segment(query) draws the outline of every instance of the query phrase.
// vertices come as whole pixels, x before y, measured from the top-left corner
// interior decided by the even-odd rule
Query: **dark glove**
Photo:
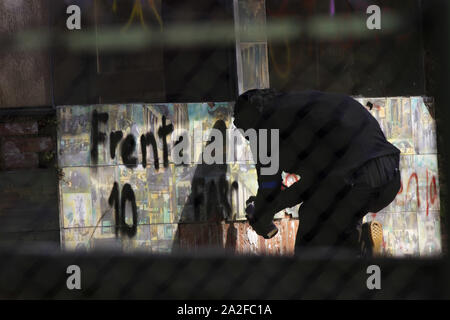
[[[265,239],[269,239],[273,237],[277,234],[278,230],[277,228],[272,221],[268,223],[263,223],[260,218],[259,220],[256,219],[255,210],[255,206],[253,201],[249,201],[252,197],[245,203],[247,203],[246,212],[247,213],[246,217],[248,220],[250,225],[257,234],[265,238]]]

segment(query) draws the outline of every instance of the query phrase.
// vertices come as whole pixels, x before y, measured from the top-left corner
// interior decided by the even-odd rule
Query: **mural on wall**
[[[203,151],[209,142],[208,128],[237,130],[231,126],[233,104],[229,103],[191,103],[185,104],[130,105],[64,106],[58,108],[59,129],[58,134],[58,159],[61,170],[60,190],[62,242],[66,248],[90,248],[108,246],[127,248],[145,248],[160,252],[170,251],[179,223],[196,223],[245,219],[245,201],[257,191],[256,172],[249,144],[240,134],[232,146],[235,152],[231,164],[206,164],[202,161]],[[184,164],[176,164],[173,160],[174,145],[186,138],[188,153]]]
[[[235,157],[231,163],[207,165],[201,161],[203,152],[209,141],[208,128],[232,129],[232,103],[193,103],[189,104],[128,105],[68,106],[58,107],[59,129],[58,146],[59,164],[62,169],[60,184],[61,237],[65,249],[113,247],[123,250],[143,249],[154,252],[171,252],[176,242],[185,247],[198,243],[199,239],[179,239],[180,235],[193,238],[187,230],[196,230],[200,224],[215,223],[222,230],[212,238],[211,227],[204,227],[203,243],[224,245],[225,229],[231,230],[232,221],[245,220],[245,201],[257,191],[256,173],[248,141],[239,135],[235,145]],[[439,211],[440,210],[438,169],[434,122],[430,103],[422,98],[390,98],[358,99],[363,105],[372,104],[371,113],[377,118],[388,139],[402,151],[401,160],[402,187],[394,201],[380,212],[368,214],[365,219],[381,221],[384,231],[384,253],[389,256],[426,256],[440,254],[441,248]],[[172,159],[172,150],[182,135],[187,140],[190,152],[187,163],[176,165]],[[251,241],[253,234],[247,230],[236,229],[235,233],[248,236],[243,243],[256,248],[259,242]],[[290,216],[297,219],[299,205],[276,214],[277,219]],[[284,185],[289,186],[299,180],[299,176],[282,173]],[[154,136],[154,145],[141,138]],[[192,226],[182,230],[182,226]]]
[[[232,103],[209,103],[180,104],[67,106],[58,107],[58,159],[61,170],[60,193],[61,242],[66,249],[117,248],[121,250],[144,250],[152,252],[170,252],[178,247],[185,249],[205,245],[230,247],[239,252],[249,252],[289,254],[293,252],[298,219],[275,221],[281,232],[273,239],[266,241],[256,235],[247,224],[234,222],[245,220],[245,201],[257,191],[256,174],[251,152],[246,140],[238,135],[231,163],[207,165],[201,162],[203,151],[209,142],[207,133],[210,128],[234,130],[232,126]],[[386,137],[402,151],[401,162],[402,188],[393,203],[380,212],[367,214],[365,221],[376,219],[383,224],[385,254],[389,256],[426,256],[441,253],[439,188],[435,124],[431,104],[422,98],[393,97],[389,98],[358,98],[365,107],[369,101],[373,107],[370,111],[379,122]],[[308,47],[303,45],[294,58],[288,41],[282,53],[287,56],[285,65],[275,60],[276,55],[271,51],[268,55],[267,40],[263,31],[266,25],[265,0],[233,0],[236,29],[237,74],[240,93],[250,89],[270,87],[268,57],[280,83],[292,77],[295,61],[306,57],[302,52]],[[171,157],[175,145],[187,141],[189,145],[186,164],[176,165]],[[287,217],[298,218],[299,205],[276,214],[275,219]],[[299,176],[282,172],[283,185],[289,186],[299,180]],[[314,73],[308,73],[309,67],[301,70],[303,76],[294,78],[301,87],[303,79],[315,79]],[[289,1],[283,1],[271,15],[283,15]],[[138,20],[140,9],[136,1],[133,18],[144,27],[144,23]],[[305,9],[310,15],[315,5],[307,4]],[[308,55],[317,53],[308,49]]]
[[[433,105],[430,99],[418,97],[399,97],[397,98],[372,98],[358,99],[361,104],[367,105],[369,101],[372,105],[371,113],[379,122],[388,140],[401,150],[400,166],[401,172],[402,186],[396,198],[388,207],[377,213],[372,213],[366,216],[365,220],[369,221],[375,219],[383,224],[384,242],[384,253],[389,256],[405,257],[410,256],[426,256],[441,254],[440,217],[439,184],[438,173],[438,159],[436,145],[436,137],[435,122],[433,118]]]

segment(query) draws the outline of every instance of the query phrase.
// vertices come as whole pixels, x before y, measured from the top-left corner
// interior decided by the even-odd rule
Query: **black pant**
[[[395,198],[400,188],[399,154],[374,159],[368,162],[351,175],[338,182],[328,179],[321,182],[308,199],[303,202],[299,210],[299,226],[296,239],[296,254],[302,254],[310,248],[320,249],[328,254],[333,251],[344,249],[344,252],[349,252],[359,254],[359,242],[362,218],[369,212],[377,212],[389,205]]]

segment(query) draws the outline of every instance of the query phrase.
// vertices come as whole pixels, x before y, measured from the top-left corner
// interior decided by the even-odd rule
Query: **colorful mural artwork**
[[[432,256],[441,254],[439,186],[438,171],[438,158],[436,146],[436,134],[432,100],[426,98],[418,97],[400,98],[371,98],[357,99],[365,106],[370,102],[372,106],[371,113],[379,122],[388,140],[402,151],[400,165],[402,186],[396,198],[388,207],[377,213],[372,213],[364,217],[366,221],[377,220],[383,224],[384,242],[384,255],[400,257],[415,256]]]
[[[58,107],[58,159],[61,170],[60,199],[61,244],[66,249],[116,248],[120,250],[144,250],[148,252],[168,253],[178,249],[190,251],[203,246],[223,247],[237,252],[293,254],[300,205],[286,209],[275,216],[280,232],[275,238],[266,241],[256,235],[245,221],[245,201],[257,192],[256,171],[248,142],[238,133],[233,148],[234,159],[225,164],[205,164],[202,160],[204,149],[213,140],[209,136],[209,129],[234,130],[232,123],[232,103],[211,103],[66,106]],[[391,97],[387,98],[357,98],[363,106],[370,105],[372,114],[378,121],[388,140],[401,150],[401,163],[402,187],[394,201],[380,212],[367,214],[364,221],[377,220],[383,224],[385,255],[399,257],[436,255],[441,253],[439,187],[435,124],[432,102],[420,97]],[[236,37],[237,76],[240,93],[253,88],[269,88],[268,44],[264,31],[266,24],[265,0],[233,0]],[[140,5],[136,1],[128,21],[146,26]],[[182,155],[185,164],[176,164],[173,156],[179,143],[188,143],[188,153]],[[292,68],[282,69],[270,54],[276,75],[284,79],[289,76]],[[288,187],[299,180],[299,176],[283,172],[282,177],[284,186]],[[272,15],[281,15],[286,11],[288,1],[283,1]],[[290,45],[286,42],[286,64],[292,63]],[[330,0],[330,16],[336,13],[334,2]],[[160,1],[149,1],[153,9],[160,6]],[[112,1],[113,9],[117,7],[116,1]],[[309,3],[307,11],[313,10]],[[158,15],[155,21],[160,22]]]
[[[257,192],[256,172],[247,140],[241,137],[235,144],[235,157],[231,163],[208,165],[199,160],[209,141],[208,134],[197,135],[195,131],[207,132],[211,128],[232,128],[232,103],[192,103],[186,104],[72,106],[58,107],[59,129],[58,145],[59,165],[63,172],[60,187],[61,239],[65,249],[118,248],[122,250],[145,250],[151,252],[171,252],[176,245],[188,250],[190,246],[211,245],[230,246],[228,239],[234,221],[236,237],[241,238],[241,252],[259,252],[260,241],[251,241],[256,236],[245,223],[245,201]],[[380,212],[367,214],[364,221],[377,220],[384,225],[384,253],[389,256],[431,256],[441,253],[439,185],[434,121],[432,116],[432,104],[425,98],[371,98],[357,99],[364,106],[370,102],[373,107],[370,111],[379,122],[388,139],[402,151],[401,160],[402,187],[394,201]],[[172,161],[174,147],[183,133],[192,148],[188,163],[177,165]],[[298,218],[299,205],[278,213],[275,218]],[[283,184],[288,187],[302,177],[283,172]],[[142,143],[142,138],[154,135],[155,145]],[[189,231],[202,230],[203,237],[193,239]],[[291,238],[295,240],[295,226],[289,226]],[[281,247],[282,238],[274,241]],[[293,252],[279,251],[288,254]]]
[[[245,219],[245,201],[257,191],[256,172],[248,141],[239,135],[234,146],[234,158],[231,164],[205,164],[202,160],[202,153],[209,142],[208,129],[213,128],[220,129],[232,128],[232,103],[193,103],[188,104],[129,105],[63,106],[58,108],[59,129],[58,142],[59,165],[62,171],[60,187],[62,242],[66,248],[94,248],[106,245],[127,248],[149,248],[154,251],[169,252],[179,223],[203,223]],[[180,141],[180,137],[187,140],[189,154],[186,163],[176,165],[172,160],[175,145]]]

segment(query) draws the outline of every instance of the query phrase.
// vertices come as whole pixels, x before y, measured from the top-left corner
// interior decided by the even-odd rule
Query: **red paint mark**
[[[400,182],[400,188],[397,195],[402,193],[403,191],[403,184],[404,183]]]
[[[430,180],[430,175],[428,169],[426,169],[426,214],[428,217],[430,207],[430,203],[432,206],[435,202],[437,198],[437,188],[436,177],[432,175]],[[412,178],[413,179],[415,179],[416,185],[416,190],[417,204],[419,208],[420,206],[420,201],[419,184],[418,177],[417,173],[412,173],[408,181],[407,190],[408,193]],[[400,190],[398,194],[402,193],[403,189],[403,188],[402,184]]]
[[[436,178],[433,174],[432,180],[431,178],[430,189],[430,200],[431,204],[435,204],[434,203],[437,197],[437,191]]]

